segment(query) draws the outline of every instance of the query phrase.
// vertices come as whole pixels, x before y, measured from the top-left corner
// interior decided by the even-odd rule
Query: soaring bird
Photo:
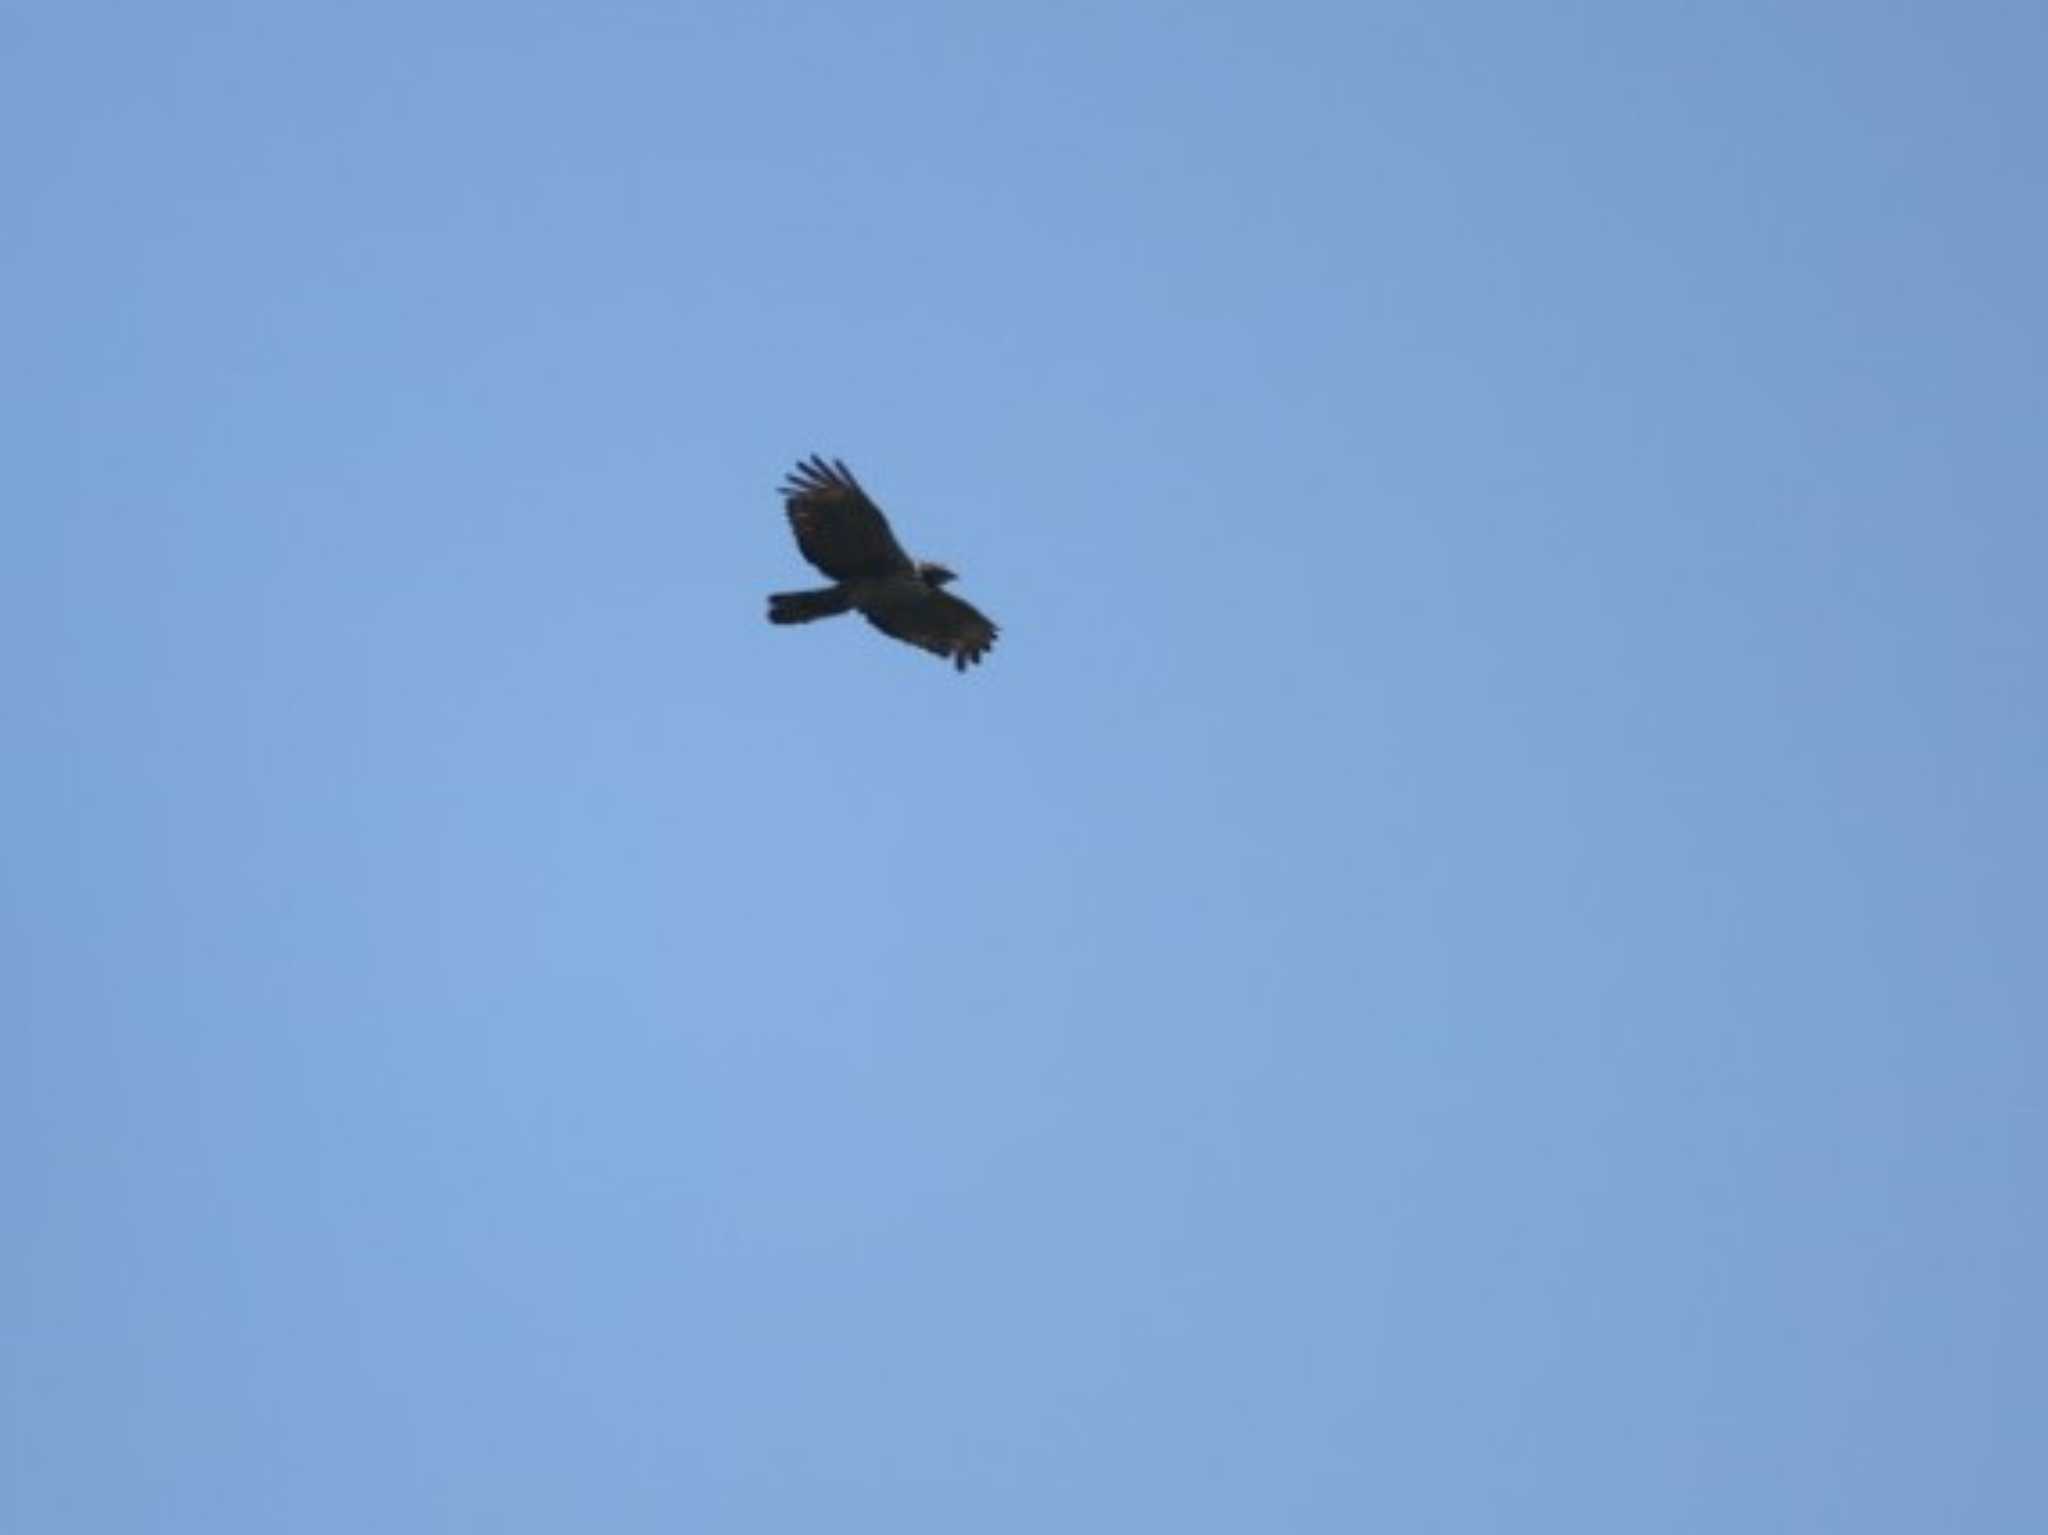
[[[970,604],[941,589],[957,577],[945,565],[911,559],[898,543],[884,514],[842,462],[813,455],[790,472],[780,492],[801,555],[835,584],[826,588],[770,595],[768,617],[775,624],[799,624],[856,610],[881,632],[952,661],[957,671],[979,662],[998,636],[998,626]]]

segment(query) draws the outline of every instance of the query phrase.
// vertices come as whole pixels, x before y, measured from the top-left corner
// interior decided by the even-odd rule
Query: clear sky
[[[2017,1532],[2048,1530],[2043,1083],[2048,495],[2048,11],[2028,4],[393,4],[194,4],[13,4],[0,13],[0,381],[6,853],[0,887],[0,1526],[27,1534],[444,1532]],[[968,676],[851,621],[771,630],[764,594],[807,584],[773,488],[811,450],[849,459],[915,553],[949,562],[1005,634]]]

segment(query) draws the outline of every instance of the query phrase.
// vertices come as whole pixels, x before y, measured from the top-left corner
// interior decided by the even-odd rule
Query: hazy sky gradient
[[[7,852],[0,888],[0,1527],[27,1532],[1090,1531],[2022,1532],[2047,1528],[2043,1077],[2048,499],[2048,11],[2020,6],[594,4],[40,5],[0,10],[0,294]],[[1005,636],[968,677],[850,622],[771,630],[763,594],[807,582],[772,491],[808,451],[846,456],[917,553],[950,563]]]

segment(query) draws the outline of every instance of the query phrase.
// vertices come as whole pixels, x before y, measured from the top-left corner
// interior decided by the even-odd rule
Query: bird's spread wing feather
[[[953,661],[957,671],[979,662],[998,637],[998,626],[969,603],[941,590],[928,589],[914,599],[865,612],[869,622],[886,634]]]
[[[908,572],[913,564],[897,541],[885,517],[842,462],[813,455],[791,472],[782,488],[786,511],[801,553],[813,565],[836,582],[875,579]]]

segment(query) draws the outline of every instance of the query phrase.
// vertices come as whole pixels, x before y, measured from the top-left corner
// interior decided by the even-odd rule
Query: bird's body
[[[881,632],[953,661],[958,671],[978,662],[995,641],[999,628],[976,608],[942,589],[956,577],[945,565],[911,559],[897,542],[886,518],[843,464],[814,455],[792,471],[783,488],[785,509],[802,555],[836,584],[824,589],[770,595],[768,618],[776,624],[798,624],[856,610]]]

